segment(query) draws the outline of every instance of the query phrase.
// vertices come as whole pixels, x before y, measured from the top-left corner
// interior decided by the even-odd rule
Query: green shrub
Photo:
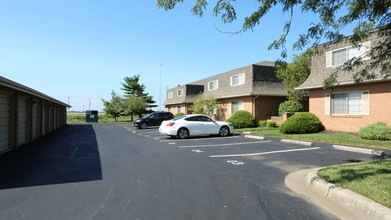
[[[284,112],[293,113],[301,111],[303,108],[302,104],[298,103],[300,102],[292,101],[285,101],[279,105],[279,109],[278,109],[280,117]]]
[[[264,127],[268,126],[267,125],[267,121],[259,121],[259,126]]]
[[[359,133],[359,136],[365,139],[376,140],[391,140],[391,126],[387,126],[386,124],[381,122],[376,122],[378,123],[371,124],[364,127],[360,129]]]
[[[314,114],[306,112],[304,112],[296,114],[289,118],[280,125],[279,130],[281,133],[290,134],[297,134],[316,133],[321,131],[325,129],[324,128],[321,121],[317,118]]]
[[[256,127],[256,125],[257,125],[254,117],[248,112],[244,110],[241,110],[236,112],[228,119],[226,121],[230,123],[235,127],[233,128],[241,128]]]
[[[266,126],[267,127],[271,128],[276,127],[277,127],[277,123],[273,121],[267,121]]]
[[[175,114],[174,117],[175,118],[185,115],[185,114],[180,112],[180,113]]]

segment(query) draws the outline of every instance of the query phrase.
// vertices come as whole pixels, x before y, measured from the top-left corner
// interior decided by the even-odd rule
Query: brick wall
[[[266,120],[270,118],[272,117],[270,116],[278,116],[278,109],[281,102],[287,101],[285,97],[265,96],[261,96],[256,99],[256,117],[255,117],[257,121],[262,120]]]
[[[324,97],[325,93],[331,93],[331,90],[317,89],[310,90],[310,98],[309,111],[317,115],[327,130],[333,130],[351,132],[357,132],[361,127],[378,122],[384,122],[391,125],[391,81],[384,81],[386,82],[369,83],[357,85],[343,86],[338,87],[332,92],[346,92],[365,91],[369,91],[369,115],[325,115],[325,99]]]
[[[237,101],[242,101],[243,103],[243,110],[245,110],[251,113],[251,115],[253,111],[252,108],[252,98],[251,96],[248,96],[244,97],[240,97],[223,99],[219,99],[218,102],[218,112],[216,116],[215,117],[217,120],[224,121],[228,119],[232,115],[231,112],[232,104],[230,103]]]

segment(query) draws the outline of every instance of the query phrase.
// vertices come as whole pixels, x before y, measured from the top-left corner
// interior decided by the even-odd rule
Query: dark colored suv
[[[147,115],[142,118],[138,119],[136,119],[133,123],[134,126],[139,128],[140,129],[145,129],[149,126],[160,126],[162,122],[162,121],[167,120],[174,118],[173,114],[170,112],[154,112]]]

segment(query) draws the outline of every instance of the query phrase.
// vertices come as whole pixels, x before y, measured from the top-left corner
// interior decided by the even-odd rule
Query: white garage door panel
[[[6,151],[9,147],[9,129],[10,105],[10,101],[9,96],[4,95],[0,94],[0,152]]]
[[[19,100],[19,104],[18,126],[18,146],[27,142],[27,110],[28,112],[27,103],[27,99],[25,98],[20,98]]]

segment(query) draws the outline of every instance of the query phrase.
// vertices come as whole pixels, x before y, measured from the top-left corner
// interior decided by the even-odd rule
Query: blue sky
[[[117,0],[118,1],[92,0],[0,0],[0,75],[44,93],[66,103],[70,97],[71,110],[88,110],[91,98],[91,109],[101,110],[103,106],[101,99],[110,100],[112,90],[122,95],[121,85],[124,77],[139,74],[147,92],[152,95],[157,103],[164,102],[166,96],[165,89],[174,87],[264,60],[274,61],[279,57],[280,51],[268,51],[267,46],[281,35],[283,26],[289,15],[281,13],[279,9],[272,10],[254,30],[234,35],[225,34],[218,31],[216,27],[223,31],[232,32],[240,30],[243,19],[258,7],[255,0],[241,1],[237,3],[238,20],[231,24],[223,24],[220,18],[211,16],[215,2],[211,2],[202,19],[191,14],[191,7],[194,2],[188,0],[169,11],[157,8],[155,0],[143,1]],[[309,23],[318,21],[316,16],[298,13],[293,24],[288,47],[297,38],[298,34],[304,32]]]

